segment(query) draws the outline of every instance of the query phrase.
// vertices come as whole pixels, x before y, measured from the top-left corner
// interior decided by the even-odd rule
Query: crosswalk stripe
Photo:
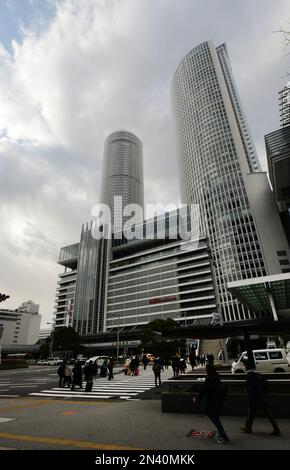
[[[47,388],[38,392],[30,393],[31,396],[43,396],[62,398],[80,398],[101,399],[112,399],[116,398],[124,400],[138,400],[137,396],[155,387],[155,380],[151,370],[142,372],[139,376],[130,376],[120,375],[109,381],[107,377],[97,378],[90,392],[85,391],[86,382],[83,382],[83,389],[76,388],[72,392],[70,388],[59,387]],[[162,374],[163,380],[172,377],[172,372],[167,371]],[[47,387],[51,384],[47,383],[42,385]]]
[[[81,392],[79,391],[75,393],[84,393],[85,395],[92,394],[102,394],[104,393],[112,395],[117,395],[119,396],[121,392],[124,395],[138,395],[138,391],[136,394],[135,392],[127,393],[123,391],[118,391],[120,392],[114,391],[112,391],[108,392],[108,390],[104,391],[103,392],[98,390],[99,391],[93,392],[94,391],[88,392],[84,392],[86,391]],[[53,389],[51,390],[44,390],[41,392],[45,393],[49,393],[51,392],[62,395],[73,394],[73,396],[75,392],[74,391],[70,391],[64,392]]]

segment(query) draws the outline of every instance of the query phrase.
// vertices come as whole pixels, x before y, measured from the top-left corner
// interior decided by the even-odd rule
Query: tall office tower
[[[225,43],[216,48],[222,69],[223,75],[224,77],[235,115],[243,145],[244,149],[249,165],[250,171],[261,171],[261,167],[251,135],[243,109],[239,95],[232,72],[231,66],[227,48]]]
[[[144,210],[143,166],[143,156],[142,143],[134,134],[124,131],[119,131],[113,133],[108,136],[105,142],[102,176],[101,202],[110,206],[112,217],[112,224],[115,232],[121,232],[123,223],[130,217],[125,217],[115,220],[113,211],[114,209],[114,196],[122,196],[122,203],[115,203],[115,209],[123,211],[124,207],[129,204],[138,204]],[[143,222],[138,219],[138,222]]]
[[[177,132],[177,146],[182,197],[183,202],[189,204],[198,204],[200,208],[200,223],[201,235],[207,235],[209,240],[216,269],[216,278],[222,315],[225,321],[233,321],[254,318],[260,315],[255,312],[249,312],[231,296],[227,289],[228,282],[236,280],[257,277],[272,273],[281,273],[277,246],[283,251],[287,244],[265,172],[254,172],[260,167],[248,133],[246,123],[231,72],[228,55],[224,44],[216,49],[212,42],[208,41],[197,46],[184,57],[174,75],[172,85],[172,100]]]
[[[280,123],[281,127],[285,127],[290,125],[290,82],[288,82],[286,86],[279,92],[280,115]]]
[[[290,82],[279,92],[280,112],[280,118],[281,128],[265,135],[265,141],[268,164],[269,171],[269,175],[282,223],[284,227],[289,244],[290,246]]]

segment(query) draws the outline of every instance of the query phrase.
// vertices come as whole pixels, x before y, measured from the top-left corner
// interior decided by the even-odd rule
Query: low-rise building
[[[41,321],[41,317],[38,313],[20,312],[17,310],[12,310],[0,309],[0,327],[4,327],[1,342],[2,347],[6,346],[27,345],[34,345],[38,341],[39,337],[40,325]]]

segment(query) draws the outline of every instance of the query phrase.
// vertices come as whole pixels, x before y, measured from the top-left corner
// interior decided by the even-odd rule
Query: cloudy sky
[[[10,293],[11,299],[5,303],[5,308],[15,308],[24,300],[32,299],[41,305],[42,326],[52,319],[57,277],[61,269],[56,263],[60,247],[78,241],[81,224],[89,220],[92,205],[99,200],[101,167],[104,138],[113,131],[125,128],[137,134],[144,144],[145,202],[168,203],[179,201],[174,131],[170,103],[170,83],[176,67],[184,55],[199,42],[212,38],[217,45],[227,41],[233,70],[263,168],[267,169],[263,139],[265,134],[279,127],[277,96],[278,90],[286,83],[290,60],[283,48],[282,34],[272,33],[281,27],[290,29],[290,0],[159,0],[0,0],[0,262],[0,292]]]

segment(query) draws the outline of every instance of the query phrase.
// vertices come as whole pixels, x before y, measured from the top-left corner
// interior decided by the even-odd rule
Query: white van
[[[285,372],[290,372],[290,356],[285,349],[265,349],[261,350],[253,350],[253,354],[257,371],[260,372],[274,373]],[[245,373],[246,369],[245,365],[243,361],[247,361],[248,357],[247,352],[243,352],[237,361],[232,362],[231,373]]]

